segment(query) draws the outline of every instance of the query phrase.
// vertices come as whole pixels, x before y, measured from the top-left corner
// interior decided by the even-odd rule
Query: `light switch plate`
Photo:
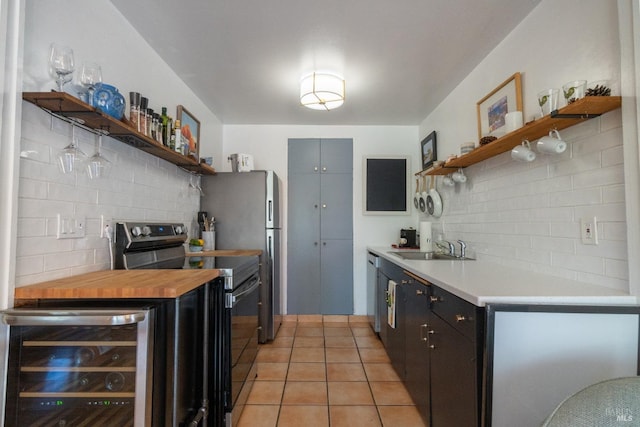
[[[86,221],[84,217],[70,216],[64,216],[58,213],[57,218],[57,239],[81,238],[85,237],[86,229]]]

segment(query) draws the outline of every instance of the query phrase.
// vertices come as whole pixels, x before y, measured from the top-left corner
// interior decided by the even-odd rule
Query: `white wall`
[[[191,175],[172,164],[110,138],[103,138],[103,154],[114,164],[110,179],[91,181],[85,173],[63,175],[56,167],[56,153],[70,142],[70,125],[23,101],[20,172],[17,239],[16,286],[97,270],[109,268],[108,242],[100,237],[100,215],[115,220],[162,220],[194,223],[199,204],[199,194],[188,189]],[[202,155],[213,155],[219,162],[222,145],[222,127],[218,120],[159,57],[107,0],[93,1],[90,7],[81,0],[31,0],[25,3],[24,58],[24,74],[23,87],[25,91],[47,91],[54,87],[52,79],[47,73],[47,56],[50,43],[55,41],[73,47],[77,66],[86,60],[101,63],[104,81],[117,87],[128,98],[128,91],[139,91],[150,98],[150,107],[157,110],[166,105],[173,112],[177,104],[185,105],[202,123]],[[87,220],[86,238],[60,240],[56,238],[57,214],[81,216]],[[81,150],[90,155],[94,152],[95,136],[87,131],[79,131]]]
[[[627,261],[621,114],[619,110],[560,132],[562,137],[570,143],[567,152],[557,157],[539,155],[537,160],[529,164],[515,163],[508,152],[465,169],[470,182],[454,189],[440,186],[445,208],[439,226],[449,240],[462,239],[467,241],[478,258],[624,290],[629,290]],[[620,48],[616,2],[569,0],[562,2],[543,0],[508,37],[487,56],[420,126],[420,135],[424,136],[433,130],[438,131],[438,151],[440,159],[459,151],[459,144],[468,141],[478,141],[476,111],[476,102],[516,71],[522,72],[525,122],[539,114],[535,93],[549,87],[561,87],[565,82],[577,79],[596,80],[609,79],[615,95],[619,95],[620,67]],[[580,217],[598,217],[599,246],[586,246],[581,243],[579,231]]]
[[[284,230],[283,231],[283,285],[282,294],[284,298],[283,307],[286,307],[286,262],[287,184],[288,180],[287,167],[287,143],[289,138],[353,138],[353,174],[354,276],[354,314],[366,314],[366,245],[380,245],[387,246],[398,241],[401,228],[417,227],[416,213],[409,215],[375,216],[362,214],[363,158],[367,156],[382,155],[411,155],[412,171],[416,173],[419,169],[419,144],[417,132],[418,128],[413,126],[289,126],[285,125],[261,126],[225,125],[223,133],[224,147],[223,152],[224,158],[233,153],[245,153],[254,155],[255,169],[275,170],[282,182],[281,191]],[[230,163],[223,170],[230,171]]]

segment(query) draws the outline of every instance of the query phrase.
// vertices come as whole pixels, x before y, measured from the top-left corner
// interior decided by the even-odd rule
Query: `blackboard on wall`
[[[408,186],[410,165],[408,157],[377,157],[375,158],[366,158],[364,164],[365,174],[364,209],[365,213],[374,214],[408,214],[410,207],[408,199]]]

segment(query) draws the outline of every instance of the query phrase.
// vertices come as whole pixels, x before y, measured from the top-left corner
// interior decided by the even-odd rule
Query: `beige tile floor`
[[[363,318],[342,316],[292,316],[284,322],[275,340],[261,346],[256,360],[258,376],[239,420],[238,427],[425,427],[409,395],[391,366],[382,344]]]

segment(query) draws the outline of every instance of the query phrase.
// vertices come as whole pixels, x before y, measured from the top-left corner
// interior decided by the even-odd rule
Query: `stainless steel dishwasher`
[[[380,332],[380,318],[381,314],[378,309],[377,294],[378,271],[379,265],[379,257],[375,254],[371,252],[368,252],[367,275],[367,315],[370,323],[375,332]]]

